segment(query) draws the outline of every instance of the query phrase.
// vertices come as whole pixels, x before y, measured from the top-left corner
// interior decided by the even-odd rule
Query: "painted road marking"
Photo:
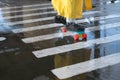
[[[0,41],[3,41],[7,39],[4,37],[0,37]]]
[[[31,37],[27,38],[23,38],[22,41],[25,43],[31,43],[40,41],[47,40],[55,38],[58,38],[60,33],[59,32],[57,33],[50,34],[39,36]],[[86,28],[86,32],[89,32],[97,30],[102,30],[112,28],[120,27],[120,22],[116,23],[112,23],[99,26],[97,26]],[[62,34],[64,35],[62,36],[69,36],[75,34],[72,32],[67,32]]]
[[[46,12],[36,13],[26,14],[13,16],[6,16],[2,18],[7,19],[16,18],[23,17],[21,18],[26,17],[35,16],[44,15],[51,14],[55,14],[57,12],[53,11],[48,11],[50,12]]]
[[[24,12],[30,11],[43,10],[52,9],[54,8],[50,6],[48,7],[37,8],[31,9],[32,8],[27,9],[17,10],[5,11],[2,12],[5,14],[11,13]]]
[[[52,14],[56,14],[56,12],[54,11],[50,11],[48,12],[35,13],[27,14],[12,16],[5,16],[4,19],[16,18],[23,17],[35,16],[39,15],[43,15]],[[86,11],[88,12],[84,12],[83,15],[95,14],[100,13],[102,12],[98,11]]]
[[[79,42],[72,44],[64,45],[50,48],[40,50],[34,51],[33,52],[34,55],[38,58],[40,58],[53,55],[60,54],[74,50],[76,50],[88,47],[92,46],[94,44],[99,44],[108,43],[114,41],[120,40],[120,36],[119,38],[120,34],[118,34],[116,35],[110,36],[102,38],[101,38],[90,40],[86,42]]]
[[[9,7],[11,6],[7,7],[1,8],[3,10],[7,10],[8,9],[9,10],[10,9],[23,8],[36,7],[49,6],[51,6],[52,8],[49,9],[54,9],[53,8],[51,4],[52,3],[43,3],[45,4],[41,4],[29,5],[21,6]],[[114,5],[115,4],[116,4],[120,2],[120,1],[115,1]],[[108,6],[111,2],[109,1],[105,3],[107,3]],[[104,5],[104,2],[101,2],[101,5]],[[14,11],[16,10],[13,11],[17,12],[21,12],[18,10]],[[8,13],[12,13],[10,12],[12,11],[8,12]],[[47,8],[48,10],[49,8],[50,7]]]
[[[32,19],[27,20],[19,21],[8,23],[6,24],[10,25],[13,25],[22,24],[35,22],[41,21],[52,20],[55,18],[53,17],[46,17],[44,18]],[[91,14],[95,13],[99,13],[95,11],[91,12],[92,11],[88,12],[84,12],[83,15]],[[2,23],[5,24],[7,23]],[[119,14],[119,16],[120,16],[120,15]]]
[[[40,6],[38,7],[46,6],[50,6],[52,4],[50,3],[46,3],[42,4],[35,4],[31,5],[19,6],[12,7],[8,6],[10,7],[6,7],[0,8],[4,10],[9,9],[13,9],[16,8],[14,9],[18,8],[22,8],[25,7],[23,8],[32,7],[36,7]]]
[[[39,26],[36,26],[24,28],[17,29],[11,30],[15,33],[18,33],[30,31],[36,30],[40,29],[38,30],[42,29],[55,28],[53,27],[61,26],[61,24],[57,24],[53,23],[51,24]],[[49,20],[53,19],[55,17],[51,17],[47,18],[43,18],[31,20],[20,21],[15,23],[11,23],[7,25],[12,25],[26,23],[30,23],[38,21],[42,21]],[[120,17],[120,15],[119,15],[115,14],[117,15],[112,15],[99,17],[95,17],[93,21],[100,20],[108,19],[112,18],[116,18]],[[86,19],[83,19],[75,21],[78,23],[82,23],[87,22]]]
[[[119,64],[120,62],[120,52],[116,53],[114,53],[114,54],[102,57],[95,59],[94,59],[87,61],[83,62],[68,66],[63,67],[56,69],[51,70],[53,74],[54,74],[60,79],[64,79],[68,78],[81,74],[88,72],[92,72],[91,71],[99,69],[110,66],[117,64]]]
[[[24,28],[17,29],[11,30],[15,33],[19,33],[29,31],[41,29],[53,28],[54,27],[61,26],[63,25],[59,24],[51,23],[53,24],[49,24],[40,26],[36,26]],[[83,15],[87,15],[92,14],[100,13],[100,11],[90,11],[88,12],[84,12]],[[42,18],[41,19],[45,19],[43,18]],[[41,21],[43,20],[39,20]],[[84,21],[86,21],[85,19]],[[53,20],[53,17],[52,18]],[[51,18],[50,17],[50,19],[51,19]],[[83,19],[82,18],[82,20],[83,20]],[[79,20],[79,22],[80,22],[80,21]],[[12,24],[11,23],[11,25],[12,25]]]
[[[54,23],[50,24],[49,24],[38,26],[29,27],[25,28],[15,29],[11,30],[15,33],[19,33],[31,31],[44,29],[52,28],[60,26],[63,26],[63,24],[59,24]]]

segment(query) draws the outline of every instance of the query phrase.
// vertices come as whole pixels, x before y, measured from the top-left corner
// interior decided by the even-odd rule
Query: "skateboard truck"
[[[87,39],[87,34],[83,32],[85,31],[78,31],[80,32],[76,32],[76,34],[74,36],[74,41],[80,41],[78,40],[86,41]]]
[[[86,41],[87,39],[87,34],[83,31],[81,31],[77,30],[79,31],[74,31],[76,34],[73,35],[73,38],[75,42],[81,40],[82,41]],[[64,33],[68,31],[67,30],[66,27],[61,27],[61,31]]]

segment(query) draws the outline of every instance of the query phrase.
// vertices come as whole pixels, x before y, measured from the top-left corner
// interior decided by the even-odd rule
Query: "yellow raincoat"
[[[82,13],[83,9],[86,10],[91,10],[92,8],[92,1],[90,0],[52,0],[52,4],[54,8],[58,13],[58,15],[60,15],[64,17],[69,19],[82,18]]]

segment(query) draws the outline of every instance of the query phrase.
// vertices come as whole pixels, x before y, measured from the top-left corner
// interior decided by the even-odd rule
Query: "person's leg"
[[[92,0],[85,0],[84,2],[85,6],[85,10],[92,10]]]
[[[67,0],[68,2],[67,6],[68,6],[66,9],[66,21],[67,25],[69,23],[76,23],[76,19],[78,18],[82,18],[83,4],[83,0]]]
[[[57,10],[58,14],[55,18],[55,22],[64,24],[68,27],[73,27],[75,29],[81,28],[81,25],[76,24],[75,21],[76,18],[81,18],[82,16],[83,2],[83,0],[64,0],[66,1],[62,0],[52,0],[52,3],[55,10]],[[83,30],[83,27],[82,28]]]
[[[54,9],[57,13],[54,19],[55,23],[59,23],[66,24],[66,20],[65,17],[62,16],[63,11],[62,13],[63,6],[61,6],[63,2],[61,1],[63,0],[52,0],[52,2],[51,2],[53,6]]]

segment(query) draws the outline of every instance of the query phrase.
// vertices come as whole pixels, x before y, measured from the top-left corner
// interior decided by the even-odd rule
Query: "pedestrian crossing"
[[[42,40],[53,39],[54,38],[60,37],[58,36],[59,35],[59,32],[58,33],[53,33],[54,34],[42,35],[43,36],[29,37],[29,38],[25,38],[21,40],[26,43],[33,43],[33,42],[42,41]],[[108,29],[109,28],[119,27],[119,22],[118,23],[106,24],[106,25],[101,25],[101,26],[93,26],[93,27],[86,28],[89,31],[92,28],[92,31],[95,31],[95,30],[100,30],[100,29],[103,30],[104,27],[105,27],[105,29]],[[110,15],[105,17],[95,17],[94,22],[95,20],[109,19],[109,18],[116,18],[116,17],[120,17],[120,15]],[[73,32],[68,32],[64,34],[63,36],[69,36],[75,34]],[[25,31],[24,29],[22,30],[21,29],[13,30],[13,32],[17,33],[21,31]],[[86,22],[86,20],[84,19],[76,21],[77,23],[83,23],[83,22]],[[51,25],[48,25],[48,27],[45,27],[45,28],[51,28]],[[33,28],[29,30],[29,28],[26,31],[30,30],[29,31],[33,29],[35,30],[34,27]],[[55,26],[55,25],[58,25],[56,24],[52,26],[52,27],[54,26],[57,27],[57,26]],[[39,28],[39,29],[43,29],[43,28]],[[38,28],[35,29],[38,30]],[[115,25],[113,26],[113,24]],[[96,28],[98,28],[96,29]],[[60,26],[60,25],[59,26]],[[101,28],[102,28],[102,29]]]
[[[57,12],[53,11],[48,11],[50,12],[45,12],[37,13],[27,14],[21,15],[11,16],[7,16],[3,18],[6,19],[17,18],[26,17],[37,16],[38,14],[38,16],[42,15],[51,14],[55,14]]]
[[[110,55],[95,59],[80,63],[68,66],[62,67],[63,68],[53,69],[52,72],[60,79],[64,79],[69,78],[76,75],[88,72],[98,69],[113,65],[118,64],[120,63],[120,58],[119,60],[120,56],[120,53],[117,53]]]
[[[11,6],[7,7],[1,8],[5,10],[9,9],[13,9],[16,8],[14,9],[18,8],[22,8],[25,7],[23,8],[29,7],[27,8],[32,7],[37,7],[48,6],[52,4],[48,3],[41,3],[43,4],[39,4],[27,5],[21,6],[9,7]]]
[[[43,25],[43,27],[41,26],[35,26],[28,28],[21,28],[23,29],[19,28],[21,29],[17,29],[11,30],[15,33],[19,33],[22,32],[35,30],[42,29],[53,28],[54,27],[61,26],[63,25],[59,24],[51,23],[53,24]],[[100,11],[90,11],[88,12],[84,12],[83,14],[84,16],[87,15],[100,13]],[[47,18],[43,18],[39,19],[39,21],[43,21],[43,19],[50,20],[50,19],[53,20],[55,18],[53,17],[49,17],[46,19]],[[84,19],[80,20],[78,20],[79,24],[81,22],[86,22],[86,20]],[[118,15],[118,17],[119,17],[119,16]],[[35,20],[36,20],[36,19],[35,18]],[[33,19],[33,21],[34,21],[34,20]],[[24,20],[24,22],[25,22],[25,21]],[[45,26],[45,27],[44,28],[44,26]]]
[[[23,28],[11,30],[15,33],[19,33],[29,31],[37,30],[40,29],[38,30],[42,29],[53,28],[58,26],[62,26],[63,25],[59,24],[51,23],[53,24],[43,25],[43,27],[41,26],[36,26],[28,28]],[[119,14],[115,14],[117,15],[111,15],[99,17],[95,17],[93,21],[102,20],[113,18],[119,18],[120,16]],[[88,21],[86,19],[83,19],[75,21],[78,23],[83,23]],[[96,11],[95,13],[99,12],[100,11]],[[43,21],[43,20],[42,19],[42,21]],[[44,28],[44,26],[45,26],[45,27]]]
[[[28,43],[32,43],[45,40],[49,40],[54,38],[58,38],[59,36],[57,35],[61,34],[59,32],[57,33],[49,34],[40,36],[36,36],[22,39],[23,42]],[[105,25],[97,26],[86,28],[86,33],[97,30],[102,30],[111,28],[120,27],[120,23],[119,22],[117,23],[107,24]],[[63,33],[63,36],[69,36],[74,34],[74,32],[69,31],[65,33]],[[114,25],[113,26],[113,24],[114,24]]]
[[[4,37],[0,37],[0,41],[3,41],[7,39]]]
[[[36,8],[31,9],[31,8],[26,10],[26,9],[23,8],[23,10],[14,10],[10,11],[12,10],[8,11],[9,10],[2,12],[5,14],[11,13],[24,12],[32,11],[41,10],[53,9],[53,7],[49,6],[51,7],[46,7],[38,8],[40,7]]]
[[[120,40],[120,38],[118,38],[120,35],[120,34],[115,35],[102,38],[95,39],[91,40],[89,40],[86,42],[79,42],[72,44],[66,45],[55,47],[45,49],[41,50],[33,51],[33,54],[38,58],[40,58],[52,55],[59,54],[60,54],[74,50],[76,50],[89,47],[95,44],[99,44],[108,43],[114,41]]]
[[[120,62],[119,57],[120,59],[120,54],[119,52],[117,53],[112,54],[114,55],[110,55],[102,57],[95,59],[90,60],[88,61],[75,64],[59,68],[51,70],[52,73],[56,75],[59,79],[64,79],[81,74],[88,72],[106,67],[112,65],[119,64]],[[69,44],[53,47],[43,49],[32,51],[33,55],[35,55],[36,58],[45,58],[49,56],[52,56],[58,54],[62,54],[66,52],[71,52],[69,51],[77,50],[90,47],[91,46],[95,44],[97,45],[101,44],[112,43],[110,42],[120,41],[120,34],[117,34],[113,35],[92,39],[85,42],[80,42]],[[34,11],[41,10],[52,9],[52,7],[50,3],[47,3],[43,4],[38,4],[22,6],[12,7],[6,7],[1,9],[4,11],[3,14],[15,13],[19,12]],[[31,31],[33,32],[37,30],[37,31],[45,29],[45,30],[48,29],[54,28],[53,29],[57,27],[63,26],[62,24],[50,23],[51,24],[47,24],[41,25],[28,27],[15,29],[12,30],[13,33],[17,34]],[[59,33],[46,34],[38,36],[35,36],[23,38],[21,39],[25,44],[38,42],[46,40],[54,39],[55,38],[59,38],[59,36],[57,36],[61,33],[57,32]],[[95,19],[91,21],[93,22],[98,21],[104,21],[110,19],[115,19],[120,17],[119,13],[116,14],[100,15],[96,17],[97,16],[93,16],[94,15],[97,14],[101,14],[104,12],[100,11],[88,11],[83,13],[83,16],[90,15],[91,15],[92,13],[92,17]],[[98,26],[92,25],[94,26],[86,28],[85,32],[90,36],[89,33],[93,31],[99,31],[106,30],[114,28],[120,28],[120,22],[118,21],[119,22],[109,23],[102,23]],[[23,24],[27,24],[31,23],[40,22],[51,20],[55,19],[54,18],[54,16],[50,16],[52,17],[45,17],[41,18],[33,19],[32,18],[28,20],[16,21],[12,21],[9,23],[3,23],[1,24],[6,24],[13,27],[16,25]],[[26,14],[11,16],[5,16],[3,17],[5,20],[13,18],[26,17],[36,16],[48,14],[56,14],[56,12],[54,11],[48,11],[50,12],[46,12],[36,13]],[[69,32],[63,33],[63,35],[64,37],[69,36],[74,34],[75,33],[71,31],[67,31]],[[83,18],[76,21],[78,23],[85,23],[87,22],[86,19]],[[23,10],[13,10],[9,11],[9,9],[15,9],[18,8],[26,8]],[[35,7],[31,9],[30,7]],[[1,39],[2,41],[2,38]]]
[[[23,24],[36,22],[41,21],[53,20],[55,18],[53,17],[47,17],[43,18],[33,19],[27,20],[19,21],[8,23],[6,24],[11,25],[16,25]],[[83,15],[92,14],[101,13],[98,11],[94,11],[96,12],[87,12],[83,13]],[[5,24],[7,23],[2,23]]]

